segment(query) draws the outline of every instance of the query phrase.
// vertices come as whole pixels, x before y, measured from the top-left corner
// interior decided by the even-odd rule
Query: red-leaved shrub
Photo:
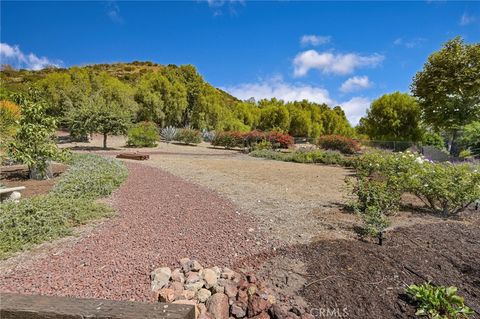
[[[360,151],[360,147],[359,143],[351,138],[339,135],[327,135],[319,137],[317,144],[320,148],[331,150],[335,150],[339,151],[344,154],[354,154]]]
[[[281,148],[287,148],[292,145],[294,144],[294,140],[292,136],[275,131],[273,131],[266,133],[266,137],[265,135],[266,140],[270,142],[274,147]]]
[[[263,140],[265,140],[265,133],[259,130],[254,130],[249,132],[243,133],[243,137],[245,145],[249,147],[251,147]]]

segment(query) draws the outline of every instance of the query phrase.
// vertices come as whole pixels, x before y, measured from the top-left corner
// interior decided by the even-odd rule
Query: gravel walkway
[[[195,258],[207,266],[215,264],[222,265],[230,265],[246,257],[264,251],[271,250],[272,244],[263,236],[259,234],[253,221],[247,216],[237,212],[234,206],[227,200],[215,193],[157,168],[134,163],[127,163],[130,173],[128,180],[110,199],[118,214],[88,233],[71,247],[58,254],[53,251],[46,256],[20,263],[11,271],[0,275],[0,292],[29,293],[123,300],[149,301],[150,297],[149,273],[158,266],[175,264],[179,258],[186,257]]]

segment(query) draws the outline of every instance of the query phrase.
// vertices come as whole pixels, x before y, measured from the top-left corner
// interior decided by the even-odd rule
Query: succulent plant
[[[216,132],[212,130],[213,131],[209,131],[204,129],[203,131],[202,129],[202,137],[203,141],[207,142],[211,142],[215,137],[216,136]]]
[[[165,142],[169,143],[174,140],[177,134],[178,130],[178,129],[172,126],[167,126],[161,130],[161,138],[165,140]]]

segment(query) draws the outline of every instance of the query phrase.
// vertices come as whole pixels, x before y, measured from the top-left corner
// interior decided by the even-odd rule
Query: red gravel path
[[[16,267],[15,271],[0,275],[0,292],[28,293],[123,300],[149,301],[150,297],[149,273],[158,266],[175,264],[179,258],[186,257],[195,258],[206,265],[230,265],[242,258],[270,248],[271,244],[255,231],[251,231],[255,226],[251,219],[241,214],[237,214],[234,206],[228,201],[215,193],[156,168],[128,163],[130,173],[126,182],[112,197],[113,206],[117,209],[118,215],[102,224],[87,236],[59,255],[50,254],[46,258],[32,260]]]

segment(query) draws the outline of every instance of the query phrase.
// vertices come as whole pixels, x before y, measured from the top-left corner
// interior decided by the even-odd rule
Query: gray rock
[[[169,282],[171,275],[171,271],[169,267],[160,267],[151,272],[150,277],[152,281],[151,284],[152,291],[157,291],[167,286]]]
[[[186,284],[184,285],[185,289],[196,292],[196,291],[200,289],[204,286],[205,282],[202,280],[194,283]]]
[[[200,288],[196,293],[196,297],[198,301],[202,303],[206,302],[209,297],[211,296],[211,292],[208,290],[204,288]]]

